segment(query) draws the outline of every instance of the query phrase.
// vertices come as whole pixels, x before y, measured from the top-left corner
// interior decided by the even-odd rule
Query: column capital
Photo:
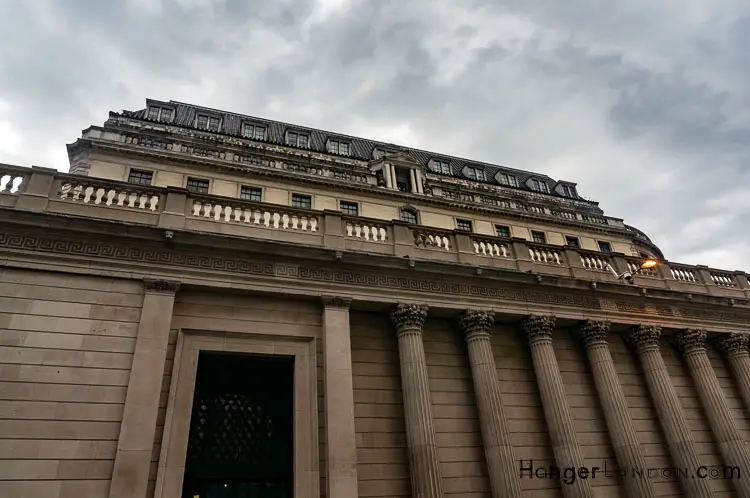
[[[485,335],[490,336],[494,322],[494,312],[490,311],[472,310],[466,310],[459,320],[459,324],[467,339],[476,335]]]
[[[707,338],[707,334],[705,330],[699,329],[688,329],[676,333],[671,336],[671,342],[683,356],[685,356],[695,352],[705,351],[705,347]]]
[[[171,281],[165,280],[151,279],[145,278],[143,281],[146,292],[153,293],[169,293],[173,294],[177,292],[182,284],[178,281]]]
[[[640,351],[659,347],[661,335],[661,327],[657,325],[648,325],[642,324],[632,328],[631,330],[626,333],[624,337],[626,342],[632,347]]]
[[[522,322],[521,327],[530,345],[539,341],[551,341],[556,319],[556,317],[551,315],[528,315]]]
[[[393,309],[390,315],[393,324],[398,334],[412,330],[417,330],[421,331],[427,317],[428,309],[427,305],[398,303]]]
[[[598,344],[607,344],[611,325],[609,321],[599,321],[588,319],[581,325],[578,331],[581,339],[584,345],[587,349]]]
[[[349,308],[352,300],[346,297],[325,295],[321,297],[321,301],[325,307]]]
[[[750,341],[750,335],[743,333],[732,333],[728,334],[722,334],[715,337],[712,341],[720,352],[727,356],[731,356],[743,352],[747,352]]]

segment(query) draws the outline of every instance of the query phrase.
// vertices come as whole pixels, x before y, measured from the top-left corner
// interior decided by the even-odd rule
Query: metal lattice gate
[[[293,360],[288,358],[200,353],[192,414],[182,498],[293,498]]]

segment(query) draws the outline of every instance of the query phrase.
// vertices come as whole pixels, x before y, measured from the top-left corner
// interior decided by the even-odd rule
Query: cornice
[[[143,146],[89,138],[79,138],[75,143],[68,146],[69,154],[77,153],[78,149],[84,147],[122,154],[154,158],[159,160],[172,162],[183,165],[187,163],[205,168],[223,169],[234,172],[246,173],[251,172],[255,175],[265,176],[303,184],[312,184],[328,188],[347,189],[351,191],[368,193],[368,195],[399,200],[403,204],[427,204],[450,210],[460,209],[466,212],[475,212],[501,216],[511,219],[536,222],[549,225],[572,228],[588,232],[611,235],[631,240],[633,235],[623,228],[571,221],[549,215],[541,215],[527,211],[504,210],[478,204],[458,202],[436,196],[417,195],[383,188],[371,183],[355,183],[330,177],[320,177],[261,164],[263,160],[270,161],[270,157],[281,160],[291,160],[283,155],[259,158],[259,164],[247,163],[237,163],[224,159],[198,156],[177,152],[147,148]],[[245,153],[263,155],[254,151],[241,151]],[[370,175],[366,172],[353,172],[357,174]],[[128,133],[137,133],[130,129]]]

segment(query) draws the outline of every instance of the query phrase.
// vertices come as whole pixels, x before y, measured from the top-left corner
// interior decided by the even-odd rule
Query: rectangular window
[[[172,120],[174,113],[172,109],[170,109],[162,108],[160,114],[159,121],[166,122],[168,122],[173,121]]]
[[[510,175],[505,173],[499,173],[497,177],[500,184],[507,186],[514,187],[518,187],[518,183],[517,179],[514,175]]]
[[[533,190],[544,193],[549,193],[548,185],[544,182],[536,179],[532,179],[531,182],[531,186],[532,190]]]
[[[452,172],[449,164],[447,161],[437,160],[433,159],[430,165],[430,169],[435,172],[445,174],[451,174]]]
[[[148,120],[167,122],[171,121],[173,117],[173,110],[171,109],[155,106],[151,106],[153,107],[149,107],[148,114]]]
[[[243,125],[243,137],[258,140],[265,140],[266,136],[266,127],[247,123]]]
[[[149,109],[148,118],[155,121],[158,120],[160,109],[159,107],[150,107]]]
[[[563,196],[571,198],[576,198],[577,196],[576,192],[575,187],[570,186],[566,185],[561,185],[561,189]]]
[[[307,195],[299,194],[292,194],[292,207],[300,208],[305,209],[312,209],[312,200],[311,196]]]
[[[510,230],[509,226],[495,225],[495,230],[497,238],[498,237],[506,238],[510,238],[511,236]]]
[[[406,223],[415,224],[417,223],[417,217],[416,213],[410,210],[406,209],[401,209],[400,212],[400,220],[406,222]]]
[[[485,181],[485,175],[483,170],[475,167],[467,167],[466,170],[467,177],[474,180]]]
[[[307,148],[309,141],[308,135],[302,133],[294,132],[288,132],[286,141],[287,145],[303,148]]]
[[[572,248],[579,249],[580,247],[579,239],[577,237],[571,236],[565,236],[565,238],[566,246]]]
[[[538,231],[531,231],[532,241],[535,243],[542,244],[546,244],[546,236],[544,232]]]
[[[153,172],[140,170],[131,169],[128,178],[128,182],[143,185],[152,185],[153,177]]]
[[[456,219],[456,230],[472,232],[472,222],[469,220],[460,219]]]
[[[329,140],[329,151],[334,154],[338,154],[348,156],[350,148],[348,143],[334,140]]]
[[[242,186],[240,192],[240,199],[245,200],[257,202],[261,202],[262,198],[262,189],[256,187]]]
[[[345,215],[354,216],[358,216],[358,204],[354,202],[340,201],[340,211]]]
[[[211,131],[219,131],[220,122],[219,118],[203,115],[198,115],[197,120],[197,128],[206,130]]]
[[[197,193],[206,194],[209,192],[209,181],[207,180],[188,177],[186,185],[187,190]]]
[[[599,249],[600,252],[605,253],[611,253],[612,251],[610,243],[608,242],[599,241],[598,243]]]

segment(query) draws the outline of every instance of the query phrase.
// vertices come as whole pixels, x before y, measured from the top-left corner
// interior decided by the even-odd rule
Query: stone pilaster
[[[443,498],[442,483],[429,387],[426,361],[422,336],[422,328],[427,317],[428,306],[413,304],[398,304],[391,313],[391,318],[397,333],[407,440],[409,452],[412,493],[414,498]]]
[[[561,469],[572,467],[579,468],[585,466],[583,457],[576,436],[572,417],[552,342],[552,334],[555,323],[555,316],[529,316],[522,323],[522,327],[530,346],[533,365],[539,389],[545,417],[557,466]],[[593,497],[591,482],[587,479],[577,479],[571,484],[560,481],[564,498],[589,498]]]
[[[750,470],[750,458],[743,438],[732,416],[724,394],[708,357],[706,347],[707,334],[704,330],[696,329],[689,329],[673,335],[673,342],[684,358],[686,362],[714,436],[726,465],[732,467],[740,467],[740,475],[747,475]],[[731,480],[740,498],[750,498],[750,480],[740,478]]]
[[[491,343],[491,331],[494,320],[494,312],[467,311],[460,320],[460,326],[465,335],[475,391],[482,435],[493,498],[521,498],[520,478],[516,466],[517,465],[506,422]]]
[[[746,408],[748,414],[750,411],[750,353],[748,350],[748,346],[750,335],[737,333],[730,334],[722,334],[713,341],[717,348],[723,353],[726,358],[731,370]]]
[[[644,469],[648,468],[631,418],[629,414],[627,404],[609,348],[608,341],[610,322],[587,320],[578,331],[586,351],[598,397],[601,404],[612,445],[620,469]],[[626,478],[623,482],[627,495],[631,498],[653,498],[657,496],[652,482],[648,479]]]
[[[146,498],[148,481],[163,379],[175,294],[181,285],[177,282],[158,280],[144,280],[145,292],[127,391],[110,489],[108,498]]]
[[[349,311],[350,300],[346,298],[323,296],[323,332],[325,420],[327,462],[327,498],[348,498],[357,496],[358,488],[355,425]]]
[[[642,367],[647,387],[663,432],[665,436],[674,466],[679,469],[686,469],[688,473],[696,472],[700,464],[696,447],[680,403],[673,386],[660,350],[661,327],[653,325],[639,325],[631,330],[625,337],[627,342],[635,349]],[[680,473],[680,480],[684,494],[687,498],[710,498],[712,494],[707,480]]]

